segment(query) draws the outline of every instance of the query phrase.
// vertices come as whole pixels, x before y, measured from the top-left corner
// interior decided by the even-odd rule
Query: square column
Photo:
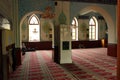
[[[55,31],[54,34],[54,42],[53,57],[53,61],[60,64],[71,63],[72,63],[72,58],[71,43],[71,33],[70,26],[66,25],[59,25],[61,26],[56,26],[54,30]]]
[[[60,25],[60,61],[61,65],[63,63],[72,63],[72,58],[71,53],[72,55],[71,46],[71,33],[70,26],[66,25]]]

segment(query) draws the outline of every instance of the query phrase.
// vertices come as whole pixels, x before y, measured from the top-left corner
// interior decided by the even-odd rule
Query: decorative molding
[[[113,5],[117,5],[117,0],[52,0],[55,1],[64,1],[77,2],[81,2],[92,3],[105,4]]]
[[[90,16],[78,16],[78,19],[90,19]],[[104,20],[104,17],[102,16],[97,16],[97,19]]]
[[[52,7],[51,6],[47,6],[45,9],[45,10],[41,17],[44,18],[51,18],[49,19],[54,18],[55,15],[52,11]]]

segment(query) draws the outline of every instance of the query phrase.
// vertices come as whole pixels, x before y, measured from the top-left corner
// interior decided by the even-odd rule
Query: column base
[[[15,48],[15,54],[14,52],[16,59],[16,66],[22,65],[21,64],[21,55],[22,51],[21,48]]]
[[[108,43],[108,50],[107,54],[108,56],[117,57],[117,44],[114,44]]]

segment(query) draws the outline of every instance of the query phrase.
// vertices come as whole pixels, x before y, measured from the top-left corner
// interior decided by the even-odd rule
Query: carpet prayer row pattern
[[[52,51],[50,50],[43,50],[32,52],[26,52],[26,55],[25,53],[24,58],[21,65],[15,70],[17,71],[12,72],[9,77],[9,80],[117,80],[116,77],[116,58],[115,58],[108,56],[107,55],[107,49],[105,48],[98,48],[94,49],[73,49],[72,52],[72,61],[74,61],[70,64],[58,64],[54,62],[53,63],[52,56]]]

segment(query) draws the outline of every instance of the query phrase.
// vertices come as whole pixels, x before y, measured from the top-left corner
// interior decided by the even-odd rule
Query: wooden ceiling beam
[[[80,2],[93,3],[106,4],[113,5],[117,5],[117,0],[52,0],[55,1],[67,1],[76,2]]]

